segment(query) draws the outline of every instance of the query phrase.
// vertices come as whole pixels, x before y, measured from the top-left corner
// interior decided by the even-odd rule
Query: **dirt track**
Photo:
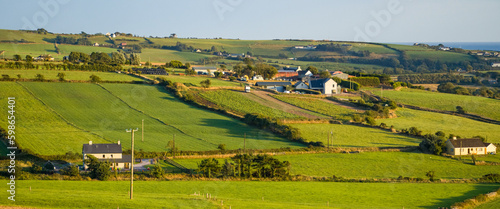
[[[248,93],[244,94],[246,97],[258,103],[266,106],[284,111],[290,113],[310,119],[322,119],[329,118],[331,117],[325,116],[318,116],[318,114],[289,104],[281,101],[271,96],[269,96],[269,92],[252,89],[252,91],[249,95]]]

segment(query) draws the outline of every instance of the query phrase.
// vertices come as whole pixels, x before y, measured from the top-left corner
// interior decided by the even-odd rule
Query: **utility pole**
[[[134,129],[126,129],[126,132],[131,132],[131,151],[132,149],[131,158],[131,174],[130,191],[130,199],[133,199],[133,181],[134,163],[134,132],[139,130],[138,129],[138,128]]]
[[[141,141],[144,142],[144,119],[142,119],[142,129],[141,127],[142,136]]]
[[[328,134],[327,145],[328,150],[330,150],[330,134]]]

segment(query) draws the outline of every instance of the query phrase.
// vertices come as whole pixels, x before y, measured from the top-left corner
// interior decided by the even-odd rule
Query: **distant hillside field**
[[[466,112],[476,114],[498,120],[500,120],[500,100],[483,97],[461,95],[442,93],[413,89],[402,89],[399,91],[382,91],[383,96],[396,101],[400,103],[429,108],[450,111],[456,111],[456,106],[460,106],[464,108]],[[373,93],[380,96],[381,92],[374,89]]]
[[[426,184],[404,183],[347,183],[325,182],[298,182],[220,181],[135,181],[134,186],[134,199],[130,200],[127,192],[130,183],[126,181],[31,181],[16,181],[16,192],[22,195],[13,202],[5,202],[4,205],[11,206],[54,208],[170,208],[241,208],[245,209],[258,208],[271,208],[282,209],[297,208],[302,209],[325,208],[429,208],[448,207],[454,203],[496,190],[499,184]],[[194,193],[210,194],[212,198],[218,200],[210,200]],[[103,201],[95,201],[103,197],[114,197]],[[6,184],[7,180],[0,183]]]

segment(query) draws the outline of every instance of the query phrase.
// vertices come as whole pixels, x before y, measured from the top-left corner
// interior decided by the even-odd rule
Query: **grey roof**
[[[83,152],[88,154],[103,153],[122,153],[122,149],[121,144],[94,144],[90,145],[88,144],[84,144],[83,147]]]
[[[329,80],[331,79],[329,78],[325,78],[323,79],[319,79],[311,80],[310,83],[310,88],[323,88],[325,83]]]
[[[474,138],[472,139],[448,139],[455,148],[466,147],[486,147],[485,143],[480,139]]]
[[[291,85],[291,82],[256,82],[255,86],[287,86]]]
[[[311,71],[308,70],[306,71],[297,71],[299,76],[303,76],[307,73]]]
[[[128,162],[129,164],[132,160],[132,156],[130,155],[122,155],[122,158],[112,159],[99,159],[99,161],[104,162],[119,163],[123,163]]]

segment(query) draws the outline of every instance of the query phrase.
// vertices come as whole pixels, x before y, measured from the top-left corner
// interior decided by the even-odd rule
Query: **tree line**
[[[201,172],[202,176],[210,178],[226,178],[230,177],[247,178],[285,178],[290,176],[291,163],[287,161],[281,161],[269,155],[265,154],[254,155],[248,154],[236,154],[230,161],[226,159],[224,163],[220,163],[216,158],[205,159],[198,163],[198,171]]]

